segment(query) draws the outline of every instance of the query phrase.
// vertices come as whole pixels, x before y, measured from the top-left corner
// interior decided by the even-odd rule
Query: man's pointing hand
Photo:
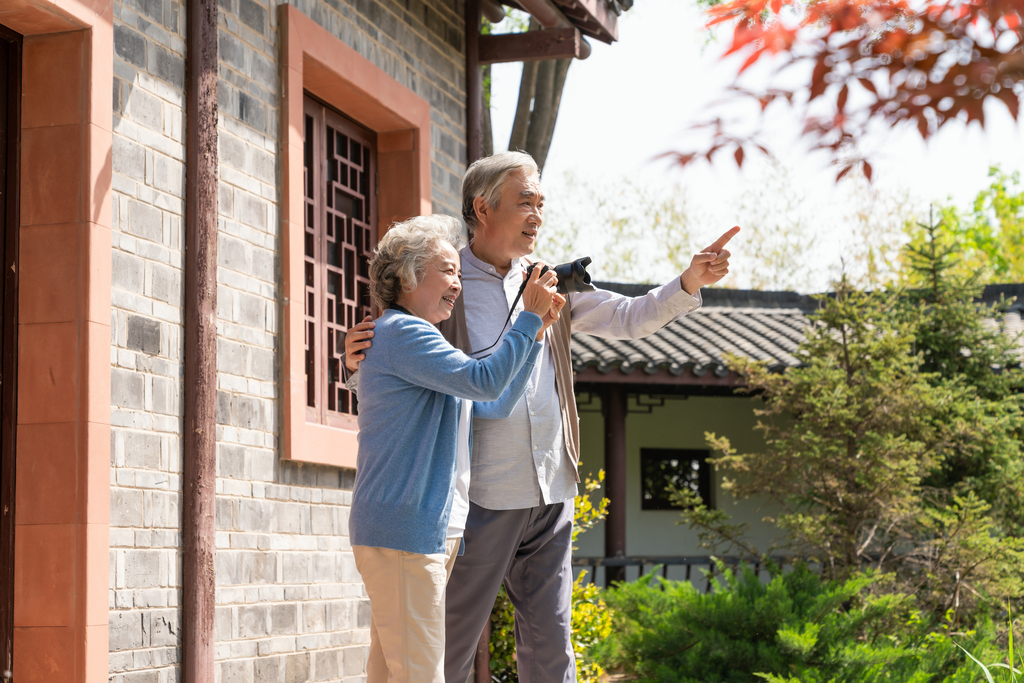
[[[740,227],[736,226],[727,231],[708,247],[693,256],[689,267],[680,275],[681,287],[693,296],[701,287],[717,283],[728,273],[730,252],[724,246],[740,231]]]

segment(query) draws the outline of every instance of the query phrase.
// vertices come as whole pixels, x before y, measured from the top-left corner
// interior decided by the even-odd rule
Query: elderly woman
[[[395,225],[383,237],[370,264],[371,294],[384,313],[376,321],[373,349],[359,367],[359,451],[350,518],[350,537],[356,562],[371,602],[371,646],[367,669],[368,683],[404,681],[443,683],[445,628],[444,591],[461,539],[447,537],[453,498],[458,433],[463,398],[474,401],[473,410],[498,417],[509,412],[524,390],[538,352],[536,341],[557,315],[554,275],[534,270],[523,292],[525,312],[519,315],[497,351],[483,360],[473,359],[451,346],[434,326],[450,316],[461,290],[457,219],[436,215],[415,218]]]

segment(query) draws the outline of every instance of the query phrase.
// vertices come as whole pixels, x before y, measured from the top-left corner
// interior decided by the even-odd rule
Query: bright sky
[[[725,88],[732,83],[738,61],[718,59],[725,41],[707,43],[703,14],[694,0],[636,0],[635,7],[619,18],[619,41],[610,46],[592,40],[593,54],[586,60],[574,62],[569,72],[544,178],[550,206],[563,198],[565,171],[598,183],[627,175],[653,185],[681,184],[708,224],[697,229],[709,242],[739,219],[737,198],[763,176],[764,162],[749,163],[738,173],[732,160],[723,158],[713,167],[700,163],[682,171],[652,157],[678,147],[685,129],[704,118],[711,104],[725,96]],[[955,123],[926,145],[915,132],[907,130],[885,131],[869,141],[877,185],[908,190],[920,205],[948,198],[965,207],[986,184],[989,164],[1000,163],[1006,172],[1024,167],[1024,128],[1015,124],[1001,104],[987,108],[988,131]],[[811,156],[797,148],[795,115],[778,109],[766,128],[766,140],[809,198],[807,209],[822,239],[815,258],[836,262],[844,247],[844,217],[849,211],[849,188],[835,187],[835,172],[824,156]],[[496,150],[506,148],[518,93],[520,64],[494,65],[492,73],[492,114]],[[734,241],[734,254],[742,252],[742,234]],[[827,286],[823,279],[814,286]]]

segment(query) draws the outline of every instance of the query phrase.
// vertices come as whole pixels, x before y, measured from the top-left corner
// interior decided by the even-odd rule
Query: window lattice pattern
[[[307,97],[305,123],[305,322],[307,401],[308,413],[315,421],[329,424],[335,415],[356,415],[355,397],[344,388],[341,372],[345,333],[371,311],[369,291],[368,260],[376,240],[374,172],[375,153],[373,135]]]

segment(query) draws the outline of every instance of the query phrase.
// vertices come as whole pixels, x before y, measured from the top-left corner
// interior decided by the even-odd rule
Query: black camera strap
[[[479,353],[490,350],[502,340],[502,336],[509,325],[513,313],[524,292],[533,263],[527,270],[527,279],[524,279],[522,284],[510,308],[508,315],[498,336],[495,342],[489,346],[478,350],[470,351],[467,355],[474,357]],[[477,358],[478,360],[488,357],[492,354],[488,354]]]

